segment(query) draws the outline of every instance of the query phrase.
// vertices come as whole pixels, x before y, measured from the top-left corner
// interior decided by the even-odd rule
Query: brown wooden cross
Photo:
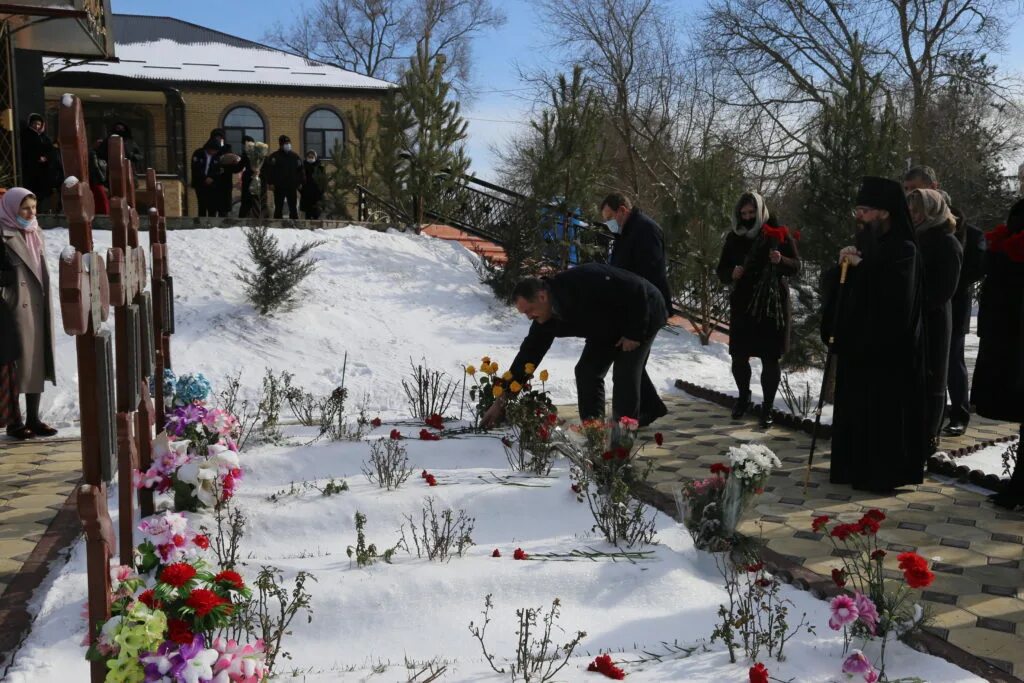
[[[90,634],[95,635],[99,626],[110,617],[111,593],[109,564],[115,549],[114,533],[107,505],[106,487],[102,479],[101,421],[111,417],[102,413],[112,409],[114,404],[95,400],[98,382],[97,359],[99,328],[109,315],[109,292],[106,265],[100,255],[93,252],[92,223],[95,211],[92,193],[88,183],[88,165],[87,138],[80,99],[71,95],[63,95],[59,111],[59,141],[66,180],[62,187],[62,199],[68,221],[71,246],[62,253],[59,266],[60,301],[65,331],[76,338],[79,385],[83,482],[77,490],[78,511],[86,533],[87,545],[89,623]],[[91,662],[91,680],[95,683],[103,681],[106,674],[105,661]]]

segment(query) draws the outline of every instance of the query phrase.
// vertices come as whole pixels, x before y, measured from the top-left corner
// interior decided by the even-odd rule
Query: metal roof
[[[114,14],[111,21],[119,62],[90,62],[63,68],[63,74],[91,74],[187,84],[269,85],[335,89],[366,89],[381,90],[393,87],[391,83],[334,66],[317,62],[277,49],[215,30],[170,17],[123,14]],[[56,68],[63,64],[63,60],[55,58],[46,61]]]

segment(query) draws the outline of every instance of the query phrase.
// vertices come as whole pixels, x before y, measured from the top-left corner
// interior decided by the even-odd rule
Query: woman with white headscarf
[[[963,247],[955,236],[956,220],[942,193],[931,189],[916,189],[908,195],[908,203],[915,232],[915,237],[924,267],[924,306],[923,317],[925,337],[927,402],[926,409],[926,425],[932,441],[930,448],[933,453],[938,447],[938,436],[944,413],[952,323],[952,300],[957,288],[963,257]]]
[[[53,435],[58,432],[40,419],[39,406],[45,380],[55,382],[52,319],[48,274],[45,262],[45,243],[36,218],[37,199],[28,189],[18,187],[7,190],[0,201],[0,237],[3,243],[5,277],[0,280],[0,301],[13,316],[14,325],[0,329],[2,344],[18,345],[17,376],[17,393],[26,394],[26,421],[7,424],[7,433],[19,439]]]

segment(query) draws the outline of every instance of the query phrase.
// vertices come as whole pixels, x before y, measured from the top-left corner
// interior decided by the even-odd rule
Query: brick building
[[[102,139],[113,120],[125,121],[144,154],[146,165],[157,169],[169,197],[168,215],[196,215],[195,193],[188,186],[189,160],[193,151],[204,144],[213,128],[224,128],[233,151],[240,153],[243,134],[276,148],[279,135],[288,135],[298,153],[312,148],[328,160],[335,140],[344,140],[346,117],[360,104],[376,113],[391,83],[317,62],[215,30],[168,17],[114,14],[111,23],[119,62],[76,63],[59,57],[45,60],[45,100],[50,129],[56,129],[56,113],[61,94],[72,91],[83,100],[90,138]]]

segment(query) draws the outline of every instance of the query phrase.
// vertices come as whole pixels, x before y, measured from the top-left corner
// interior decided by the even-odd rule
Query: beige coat
[[[44,263],[40,267],[42,282],[29,265],[31,258],[27,244],[20,230],[0,226],[0,236],[4,241],[9,261],[15,267],[16,279],[12,285],[0,288],[0,300],[14,312],[16,330],[0,330],[0,335],[17,334],[20,340],[21,355],[18,365],[19,393],[42,393],[45,380],[55,383],[53,320],[49,276]]]

